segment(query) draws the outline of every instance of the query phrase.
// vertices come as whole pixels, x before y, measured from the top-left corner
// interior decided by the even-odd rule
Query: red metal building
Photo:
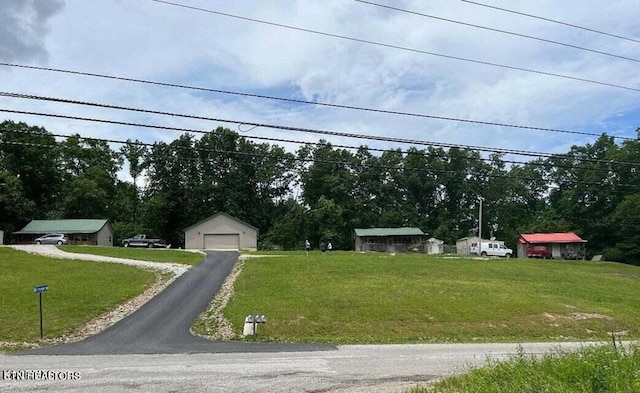
[[[536,246],[546,246],[551,253],[552,258],[557,259],[585,259],[585,245],[587,241],[581,238],[572,232],[565,232],[563,233],[537,233],[521,234],[518,240],[517,251],[519,257],[523,258],[527,258],[527,249]]]

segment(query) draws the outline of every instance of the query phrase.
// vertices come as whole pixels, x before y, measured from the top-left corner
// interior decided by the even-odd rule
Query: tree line
[[[415,226],[448,244],[478,232],[478,211],[481,198],[483,206],[482,232],[514,246],[520,233],[573,231],[588,241],[587,254],[604,254],[607,259],[640,265],[640,182],[636,174],[640,160],[640,140],[626,140],[618,145],[612,137],[603,134],[592,144],[571,147],[567,153],[535,158],[526,162],[511,162],[502,154],[483,155],[474,150],[435,147],[400,149],[341,148],[323,140],[302,145],[293,153],[275,144],[255,142],[228,129],[218,128],[200,138],[186,132],[173,141],[148,144],[130,140],[115,151],[106,141],[73,135],[59,140],[44,128],[6,120],[0,126],[0,229],[11,234],[33,219],[109,218],[116,241],[139,232],[161,237],[175,245],[184,245],[184,229],[222,210],[258,228],[260,248],[301,249],[306,238],[316,245],[329,239],[336,249],[352,249],[354,228]],[[126,169],[132,181],[124,181],[117,175]]]

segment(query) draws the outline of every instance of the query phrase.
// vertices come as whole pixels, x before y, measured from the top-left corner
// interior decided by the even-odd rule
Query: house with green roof
[[[67,235],[72,245],[88,245],[113,246],[113,231],[107,219],[61,219],[59,220],[33,220],[21,230],[13,233],[19,245],[20,244],[33,244],[36,238],[51,233],[59,233]]]
[[[368,251],[389,252],[408,252],[416,249],[420,250],[424,250],[424,238],[426,235],[421,229],[413,227],[402,227],[400,228],[379,228],[355,229],[355,251],[370,252]]]

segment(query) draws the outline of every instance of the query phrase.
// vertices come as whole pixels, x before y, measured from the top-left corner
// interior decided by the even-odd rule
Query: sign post
[[[42,340],[43,338],[43,322],[42,301],[42,293],[48,290],[48,285],[42,285],[40,286],[34,287],[34,293],[35,293],[39,295],[39,302],[40,324],[40,336]]]

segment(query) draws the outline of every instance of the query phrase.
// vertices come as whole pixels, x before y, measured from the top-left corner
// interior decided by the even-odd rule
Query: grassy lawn
[[[0,247],[0,336],[0,341],[19,342],[36,342],[40,339],[39,322],[39,295],[33,293],[33,287],[46,284],[50,288],[43,295],[44,338],[53,338],[69,334],[91,319],[114,308],[119,304],[139,294],[155,281],[155,273],[130,266],[107,263],[95,263],[72,260],[53,259],[22,252],[6,247]]]
[[[362,254],[343,252],[323,256],[317,251],[306,257],[305,252],[285,253],[275,257],[249,259],[235,285],[235,295],[224,311],[233,324],[235,333],[241,333],[245,316],[251,314],[266,314],[269,322],[259,327],[259,338],[268,341],[325,342],[341,344],[358,343],[481,342],[510,342],[603,339],[610,340],[610,331],[623,332],[622,339],[640,338],[640,268],[616,263],[583,261],[552,261],[519,259],[472,260],[412,255]]]
[[[89,246],[59,246],[60,249],[67,252],[99,255],[113,257],[139,260],[157,262],[165,262],[194,265],[204,261],[204,254],[178,250],[164,249],[129,248],[119,247]]]
[[[552,353],[539,358],[530,357],[521,353],[504,362],[491,362],[488,366],[474,369],[463,375],[450,377],[427,387],[417,387],[409,390],[408,393],[448,393],[469,392],[484,393],[497,392],[510,393],[533,392],[565,393],[600,392],[632,393],[640,391],[640,377],[638,373],[640,366],[640,348],[633,346],[620,350],[615,350],[611,344],[598,347],[589,347],[570,353]]]

